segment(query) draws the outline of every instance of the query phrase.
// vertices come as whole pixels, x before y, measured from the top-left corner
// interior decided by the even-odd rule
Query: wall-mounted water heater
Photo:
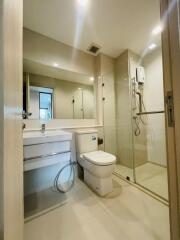
[[[145,82],[145,71],[144,67],[140,66],[139,65],[136,69],[136,79],[139,85],[140,84],[144,84]]]

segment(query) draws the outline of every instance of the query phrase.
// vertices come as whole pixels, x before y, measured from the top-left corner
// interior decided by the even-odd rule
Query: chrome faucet
[[[41,132],[44,133],[46,129],[46,125],[44,124],[42,124],[41,127]]]

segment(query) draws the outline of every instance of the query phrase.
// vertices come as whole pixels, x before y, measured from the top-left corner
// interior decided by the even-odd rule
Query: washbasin
[[[51,142],[62,141],[68,141],[72,140],[72,133],[60,130],[53,130],[51,131],[45,131],[43,134],[41,131],[37,131],[25,132],[23,134],[23,144],[26,145],[36,144],[43,143]]]

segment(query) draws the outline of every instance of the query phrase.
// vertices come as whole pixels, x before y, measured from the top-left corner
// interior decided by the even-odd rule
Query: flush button
[[[96,137],[94,136],[92,136],[92,140],[95,141],[96,139]]]

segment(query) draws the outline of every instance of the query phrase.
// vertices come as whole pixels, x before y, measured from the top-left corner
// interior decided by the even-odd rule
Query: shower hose
[[[69,163],[64,166],[64,167],[60,169],[56,176],[54,180],[54,189],[59,192],[61,193],[65,193],[69,191],[70,191],[74,184],[75,180],[75,167],[77,163],[74,160],[73,162],[71,157]],[[68,185],[65,189],[60,182],[60,178],[64,170],[68,169],[66,168],[70,168],[70,171],[68,179]]]
[[[140,92],[136,92],[134,89],[135,103],[136,107],[132,110],[136,110],[138,106],[139,112],[140,113],[144,110],[146,113],[146,108],[144,103],[143,94],[143,90],[140,91]],[[143,119],[141,115],[139,116],[138,117],[137,115],[133,117],[135,124],[135,128],[134,132],[135,136],[139,136],[141,133],[141,124],[144,125],[146,125],[146,120]],[[140,99],[137,103],[136,95],[137,93],[140,97]]]

